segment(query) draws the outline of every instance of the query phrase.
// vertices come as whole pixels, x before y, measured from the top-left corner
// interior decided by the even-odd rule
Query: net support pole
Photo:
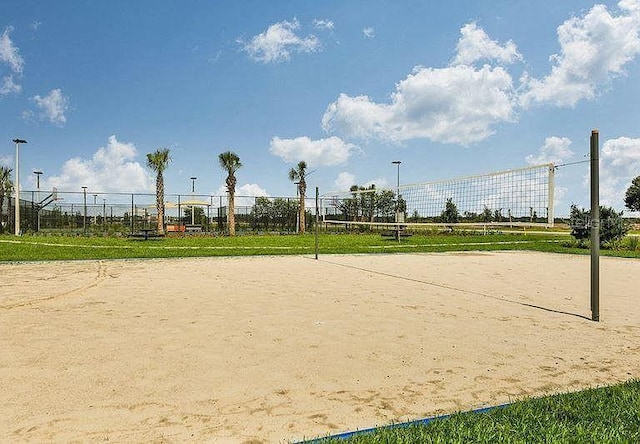
[[[314,248],[315,252],[315,259],[318,260],[319,240],[319,189],[317,186],[315,189],[315,207],[316,211],[315,224],[315,233],[314,240],[315,244]]]
[[[599,135],[598,130],[593,130],[591,134],[590,145],[590,183],[591,187],[590,191],[591,203],[591,230],[590,234],[591,246],[591,292],[590,290],[592,321],[599,321],[599,266],[600,244],[600,235],[599,231],[600,223],[599,192]]]

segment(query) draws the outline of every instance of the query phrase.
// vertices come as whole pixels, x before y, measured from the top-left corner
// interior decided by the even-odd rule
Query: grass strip
[[[346,438],[321,438],[311,441],[316,444],[344,443],[355,444],[392,443],[563,443],[640,443],[640,380],[633,380],[618,385],[519,401],[503,408],[493,409],[483,413],[457,413],[442,419],[436,419],[425,424],[414,423],[407,425],[382,427],[370,433],[356,434]]]
[[[161,258],[265,255],[310,255],[315,253],[313,234],[300,235],[265,235],[226,237],[205,237],[163,238],[145,241],[111,237],[0,236],[0,261],[35,261],[92,259]],[[572,247],[570,237],[553,234],[537,234],[506,233],[502,234],[443,234],[415,235],[400,242],[374,234],[322,234],[319,239],[320,254],[340,254],[469,251],[525,250],[566,253],[589,254],[588,249]],[[625,251],[603,250],[601,254],[625,257],[640,257],[640,251]]]

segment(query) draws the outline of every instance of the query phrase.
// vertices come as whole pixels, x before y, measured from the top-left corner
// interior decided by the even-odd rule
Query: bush
[[[618,212],[610,207],[600,206],[600,224],[599,228],[600,242],[600,246],[613,246],[618,242],[623,239],[629,230],[629,223],[622,218],[623,212]],[[580,209],[575,205],[571,206],[570,220],[571,234],[578,242],[579,246],[582,246],[585,240],[590,238],[591,221],[590,212],[584,209]]]

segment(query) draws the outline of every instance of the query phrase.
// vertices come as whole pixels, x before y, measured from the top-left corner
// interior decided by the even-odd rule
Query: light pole
[[[195,180],[198,178],[196,177],[190,177],[190,178],[192,182],[192,200],[196,199],[195,198],[194,196],[195,188]],[[194,209],[194,205],[192,203],[191,208],[191,225],[195,225],[195,221],[194,214],[195,213]]]
[[[39,191],[40,185],[40,175],[44,174],[43,173],[42,171],[34,171],[32,172],[36,175],[37,181],[37,191]]]
[[[34,171],[32,172],[36,175],[37,191],[37,201],[40,202],[40,192],[39,194],[40,186],[40,175],[44,174],[43,173],[42,171]],[[40,227],[40,208],[38,203],[38,207],[36,209],[36,215],[37,223],[36,229],[39,233]]]
[[[86,234],[86,213],[87,209],[86,202],[86,196],[87,186],[82,186],[83,192],[83,233]]]
[[[393,164],[397,165],[397,197],[398,203],[399,205],[400,193],[399,187],[400,179],[400,167],[401,161],[397,160],[396,161],[392,161],[392,165]]]
[[[15,235],[18,236],[21,234],[20,225],[20,198],[19,175],[19,145],[28,142],[25,140],[16,138],[12,140],[16,145],[15,168],[15,182],[14,186],[15,192],[15,201],[14,199],[15,207]]]

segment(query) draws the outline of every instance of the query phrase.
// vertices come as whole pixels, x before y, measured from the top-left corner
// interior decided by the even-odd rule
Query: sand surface
[[[272,257],[60,262],[0,265],[0,442],[284,442],[503,403],[526,396],[576,390],[640,377],[640,260],[601,258],[601,323],[589,321],[589,257],[525,252],[325,256],[316,261],[309,257]]]

